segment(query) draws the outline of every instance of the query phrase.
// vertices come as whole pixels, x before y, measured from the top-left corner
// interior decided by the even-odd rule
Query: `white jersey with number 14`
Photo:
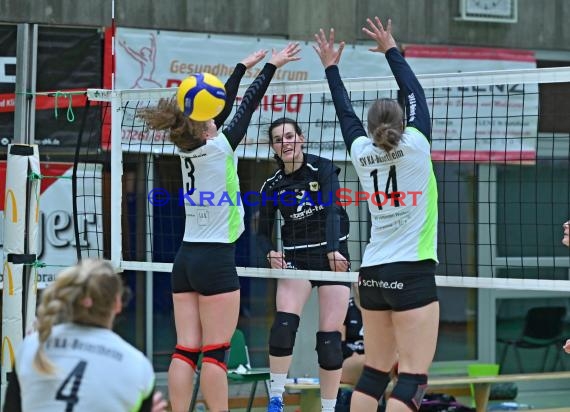
[[[354,164],[364,191],[371,197],[368,204],[372,222],[370,243],[366,247],[361,266],[365,267],[395,262],[416,261],[431,259],[437,262],[437,185],[431,162],[429,142],[423,134],[413,127],[407,127],[398,146],[393,151],[387,152],[375,146],[370,138],[363,136],[354,140],[350,150],[351,159]]]

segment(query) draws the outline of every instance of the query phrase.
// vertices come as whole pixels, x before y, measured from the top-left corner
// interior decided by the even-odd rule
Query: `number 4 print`
[[[73,412],[75,405],[79,402],[78,393],[85,370],[87,365],[87,361],[80,361],[65,379],[57,391],[55,399],[61,401],[66,402],[65,412]]]
[[[391,203],[395,207],[400,207],[399,197],[396,174],[396,166],[392,165],[390,168],[387,179],[384,192],[383,192],[387,199],[392,199]],[[378,206],[379,210],[382,210],[382,203],[386,203],[380,198],[380,193],[378,185],[378,169],[375,169],[369,173],[373,179],[373,183],[374,187],[376,202]]]

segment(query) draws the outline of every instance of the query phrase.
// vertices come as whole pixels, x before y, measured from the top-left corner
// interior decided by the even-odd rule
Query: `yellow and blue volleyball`
[[[215,76],[209,73],[195,73],[182,81],[177,90],[177,102],[180,110],[191,119],[197,121],[206,121],[214,118],[224,109],[226,94],[224,84]]]

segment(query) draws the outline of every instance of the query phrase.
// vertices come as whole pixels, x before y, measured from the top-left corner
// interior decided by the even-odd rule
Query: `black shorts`
[[[240,285],[235,263],[235,244],[217,243],[205,243],[183,242],[177,253],[174,262],[171,280],[173,293],[194,292],[207,296],[239,290]]]
[[[398,262],[360,268],[358,281],[361,307],[368,310],[383,310],[404,311],[421,307],[438,300],[435,278],[436,262],[432,260],[424,260],[415,262]]]
[[[326,245],[318,247],[301,249],[287,250],[285,252],[285,259],[289,268],[303,270],[331,271],[327,255]],[[350,288],[351,282],[322,281],[310,280],[312,287],[317,287],[325,285],[339,285],[346,286]],[[350,257],[348,250],[347,241],[339,242],[339,252],[350,262]]]

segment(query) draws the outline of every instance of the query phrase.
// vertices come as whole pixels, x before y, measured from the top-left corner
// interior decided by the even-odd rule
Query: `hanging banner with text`
[[[538,130],[539,97],[537,84],[496,84],[466,87],[458,87],[426,91],[432,119],[432,160],[449,161],[519,162],[530,163],[535,161]],[[526,51],[498,49],[434,46],[408,45],[405,49],[406,59],[417,73],[428,74],[462,72],[488,71],[508,69],[527,69],[536,67],[534,52]]]
[[[526,85],[523,95],[516,86],[492,85],[482,90],[478,88],[450,90],[426,90],[433,119],[433,160],[487,161],[534,160],[535,154],[538,107],[538,95]],[[258,49],[281,50],[289,42],[282,39],[160,31],[140,29],[117,28],[115,89],[176,87],[185,77],[197,72],[211,72],[225,82],[236,63]],[[284,116],[296,119],[304,131],[307,151],[340,161],[348,159],[333,106],[330,102],[330,95],[293,94],[265,96],[252,120],[246,136],[237,151],[241,157],[262,159],[272,157],[266,134],[267,127],[272,120]],[[533,52],[495,49],[439,47],[412,45],[405,48],[406,57],[416,74],[473,72],[473,71],[530,68],[536,67]],[[369,52],[369,45],[346,46],[340,65],[342,78],[358,78],[391,76],[390,68],[382,54]],[[124,149],[142,152],[175,153],[175,149],[165,140],[165,133],[150,133],[142,127],[134,111],[126,112],[122,134]],[[287,65],[277,71],[273,81],[280,82],[324,79],[324,70],[310,43],[302,43],[301,60]],[[365,92],[351,95],[358,116],[365,120],[369,103],[379,97],[396,97],[394,93]],[[262,64],[246,72],[242,83],[249,83],[255,78]]]
[[[62,270],[64,266],[70,266],[77,263],[76,245],[72,213],[73,203],[71,178],[73,165],[68,163],[40,163],[41,174],[48,177],[42,178],[41,183],[39,229],[38,237],[40,241],[37,259],[47,266],[38,269],[38,288],[43,288],[53,280],[56,274]],[[89,245],[102,244],[102,217],[100,212],[102,196],[102,169],[101,165],[85,164],[78,168],[77,190],[78,198],[89,197],[90,201],[78,202],[78,214],[83,217],[79,222],[79,233],[84,236],[80,241],[87,250]],[[3,247],[5,197],[0,195],[0,251]],[[4,193],[6,177],[6,162],[2,161],[0,165],[0,193]]]

